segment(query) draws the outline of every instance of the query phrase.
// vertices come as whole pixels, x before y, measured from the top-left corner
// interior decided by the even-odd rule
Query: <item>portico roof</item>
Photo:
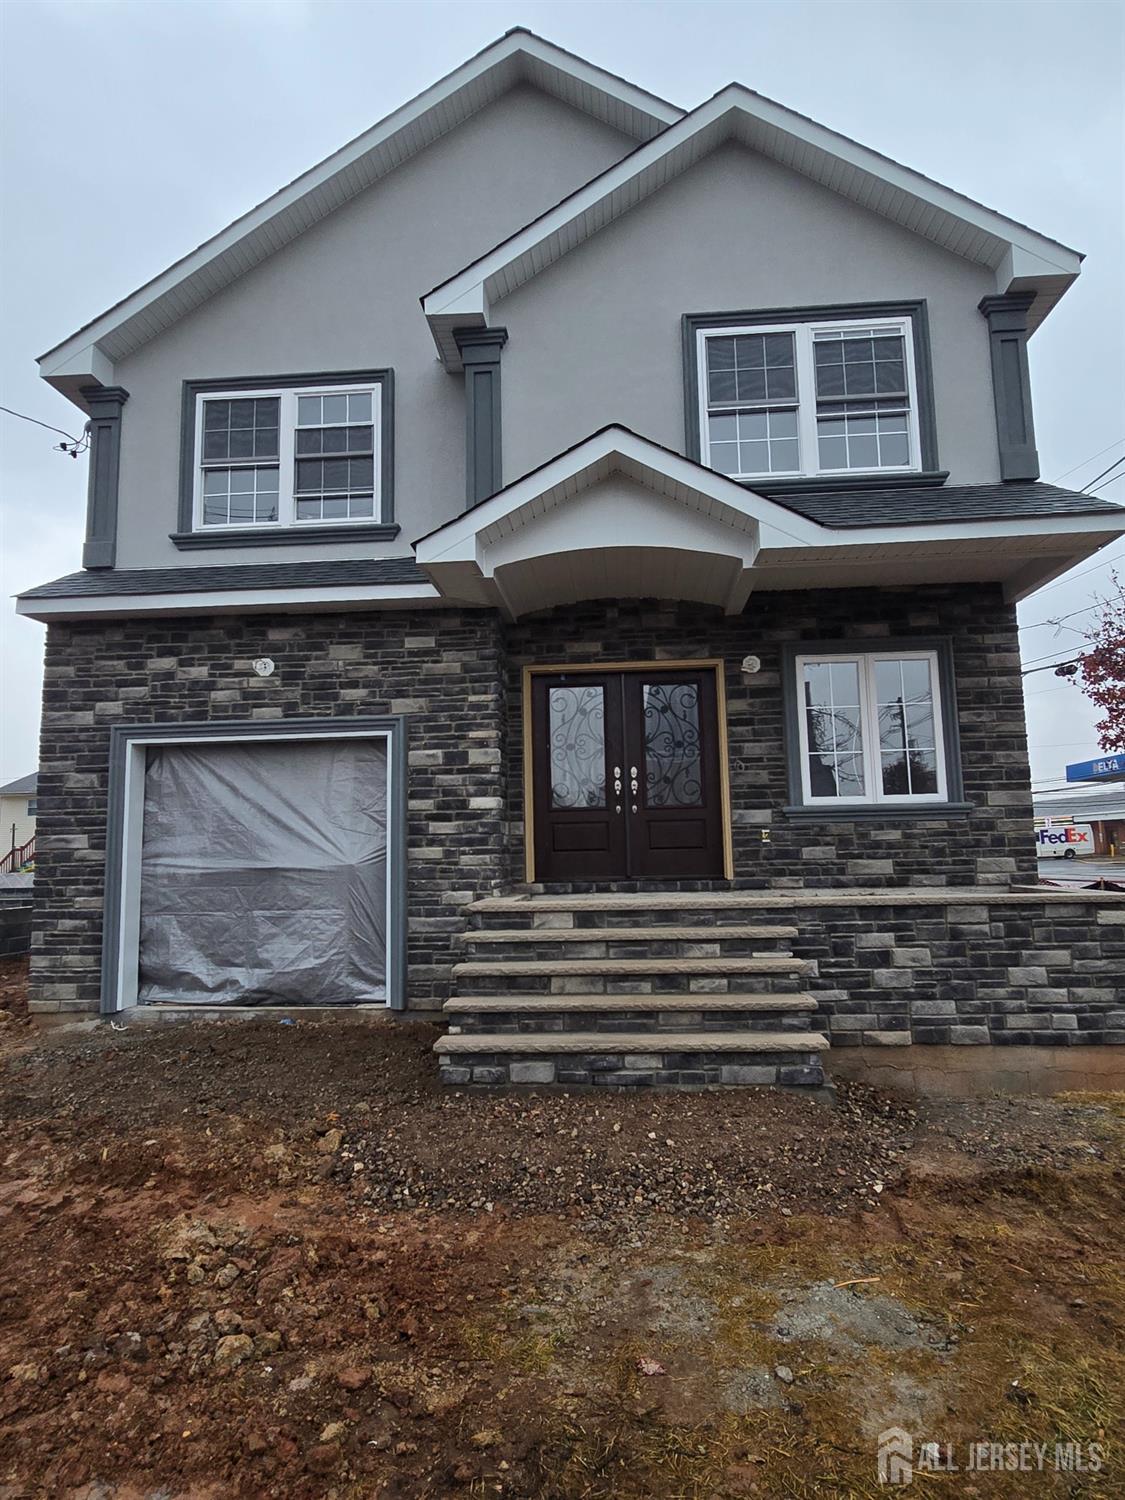
[[[1011,600],[1023,596],[1125,532],[1125,510],[940,520],[878,525],[829,525],[731,480],[616,424],[600,430],[416,542],[417,564],[443,596],[468,603],[495,606],[512,619],[542,608],[596,598],[680,598],[741,612],[753,589],[903,586],[937,582],[1000,582]],[[1003,538],[1002,548],[981,544]]]

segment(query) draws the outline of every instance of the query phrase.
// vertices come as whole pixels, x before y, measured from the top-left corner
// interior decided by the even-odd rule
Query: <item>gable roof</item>
[[[519,83],[528,83],[638,140],[647,140],[683,116],[683,110],[521,28],[516,28],[222,230],[152,280],[39,358],[41,376],[80,406],[86,406],[78,392],[83,384],[114,384],[113,361],[131,353],[298,236]]]
[[[754,490],[614,423],[601,429],[414,542],[418,564],[445,597],[499,607],[514,618],[533,609],[595,597],[687,597],[740,610],[752,588],[769,589],[898,585],[937,582],[999,582],[1010,600],[1020,599],[1125,533],[1125,508],[1047,486],[1023,485],[1024,503],[986,512],[984,494],[1006,486],[967,486],[960,504],[952,491],[918,489],[773,496]],[[615,476],[638,489],[613,488]],[[583,505],[596,491],[597,506]]]
[[[1033,291],[1036,297],[1027,317],[1033,330],[1080,272],[1082,254],[743,86],[733,83],[424,296],[421,300],[442,359],[450,369],[460,367],[452,328],[488,324],[492,304],[507,296],[730,139],[737,141],[958,255],[994,269],[998,292]]]
[[[0,796],[23,796],[34,797],[36,793],[37,781],[37,773],[33,772],[0,787]]]

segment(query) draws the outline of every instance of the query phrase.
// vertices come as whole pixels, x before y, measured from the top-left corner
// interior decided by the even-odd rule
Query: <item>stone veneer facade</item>
[[[737,882],[764,887],[952,885],[1002,885],[1036,879],[1032,809],[1015,607],[1003,602],[998,586],[971,586],[756,594],[739,618],[690,604],[578,604],[528,618],[504,629],[508,679],[509,874],[514,881],[523,879],[521,668],[527,664],[710,657],[724,660],[735,873]],[[953,651],[964,795],[973,812],[940,817],[886,810],[849,821],[782,813],[790,801],[781,681],[781,650],[788,642],[841,640],[879,650],[880,639],[948,637]],[[745,679],[738,668],[747,654],[761,658],[760,672]]]
[[[738,619],[687,604],[607,603],[574,606],[505,626],[493,612],[449,609],[153,619],[51,626],[48,636],[41,755],[32,1004],[40,1012],[95,1010],[99,996],[108,755],[111,726],[119,724],[404,714],[408,724],[408,1002],[414,1009],[433,1010],[446,998],[467,902],[522,880],[522,664],[718,656],[725,662],[736,881],[750,893],[793,891],[793,916],[802,933],[792,951],[817,963],[814,991],[835,1041],[1125,1041],[1123,908],[1042,905],[918,907],[904,903],[909,886],[1007,887],[1036,877],[1015,613],[991,586],[756,595]],[[915,819],[892,813],[849,822],[787,817],[781,810],[789,800],[780,678],[782,644],[803,639],[879,640],[910,635],[952,640],[964,790],[971,813]],[[801,907],[800,890],[887,887],[886,908]],[[265,654],[278,664],[272,677],[257,678],[250,663]],[[747,653],[761,657],[762,671],[744,680],[738,666]]]
[[[96,1010],[100,992],[101,933],[110,727],[116,724],[401,714],[408,716],[408,1002],[431,1010],[442,1003],[464,903],[496,889],[504,875],[503,687],[499,620],[486,611],[433,610],[122,621],[53,626],[48,631],[41,744],[31,1002],[34,1010]],[[256,677],[251,661],[266,654],[277,664],[271,677]]]

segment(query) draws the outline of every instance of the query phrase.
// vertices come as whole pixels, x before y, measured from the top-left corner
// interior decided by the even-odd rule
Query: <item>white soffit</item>
[[[1033,330],[1078,275],[1082,254],[740,85],[734,83],[424,297],[423,305],[443,359],[453,368],[459,359],[449,331],[454,323],[488,322],[490,307],[706,156],[723,142],[733,139],[958,255],[995,270],[998,292],[1029,289],[1037,293],[1028,321]]]
[[[41,376],[82,407],[79,386],[92,383],[113,384],[113,362],[141,347],[229,284],[519,83],[530,83],[637,140],[646,141],[683,116],[684,111],[524,30],[515,29],[240,218],[39,359]]]

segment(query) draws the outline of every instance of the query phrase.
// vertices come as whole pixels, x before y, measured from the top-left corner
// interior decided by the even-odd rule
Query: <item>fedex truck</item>
[[[1066,826],[1044,827],[1036,831],[1037,854],[1039,858],[1056,857],[1072,859],[1080,855],[1095,854],[1095,843],[1092,825],[1084,822]]]

